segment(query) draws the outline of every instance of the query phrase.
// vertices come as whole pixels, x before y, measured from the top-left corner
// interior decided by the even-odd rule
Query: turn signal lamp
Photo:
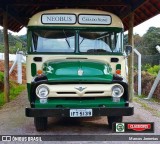
[[[120,75],[121,74],[121,70],[119,69],[117,69],[116,72],[116,74]]]
[[[116,74],[121,75],[121,64],[117,64],[116,67]]]
[[[37,70],[37,74],[40,75],[44,72],[41,70]]]

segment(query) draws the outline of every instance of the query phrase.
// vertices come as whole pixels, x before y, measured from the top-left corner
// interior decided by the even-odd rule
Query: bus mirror
[[[130,45],[126,45],[125,47],[125,51],[128,57],[132,52],[132,46]]]

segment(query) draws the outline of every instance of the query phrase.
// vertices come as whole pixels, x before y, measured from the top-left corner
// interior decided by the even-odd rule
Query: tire
[[[122,122],[123,118],[122,116],[108,116],[108,120],[109,128],[112,129],[112,124],[115,122]]]
[[[47,129],[47,117],[34,117],[34,124],[37,131],[43,131]]]

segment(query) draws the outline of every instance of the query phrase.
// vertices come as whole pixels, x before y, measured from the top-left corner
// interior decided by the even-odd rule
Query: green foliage
[[[145,64],[147,65],[142,65],[142,66],[141,70],[144,71],[146,71],[151,68],[151,65],[149,64]]]
[[[151,107],[153,106],[150,106],[155,104],[155,102],[159,102],[160,100],[155,98],[150,99],[150,103],[145,103],[147,102],[143,99],[147,97],[143,96],[137,96],[133,98],[134,101],[140,104],[142,108],[146,109],[146,110],[151,112],[153,116],[155,116],[160,117],[160,113],[155,109]]]
[[[124,36],[124,45],[128,45],[128,35],[126,33]]]
[[[10,89],[10,100],[12,100],[16,98],[26,87],[25,85],[18,85],[12,82],[10,84],[11,88]],[[0,94],[0,107],[4,105],[5,104],[4,99],[4,92],[3,92],[1,93]]]
[[[17,47],[15,48],[22,49],[22,43],[18,41],[17,41],[15,46]]]
[[[10,98],[11,100],[16,98],[26,87],[25,85],[19,85],[17,86],[16,84],[15,87],[14,85],[12,89],[11,87],[10,94]]]
[[[4,73],[2,72],[0,72],[0,94],[3,90],[4,86]]]
[[[15,99],[17,95],[18,96],[20,92],[21,92],[25,89],[25,85],[17,85],[15,82],[11,81],[10,81],[10,100],[14,99],[14,97]],[[0,71],[0,107],[5,104],[4,99],[4,94],[3,90],[4,86],[4,73]]]
[[[137,71],[138,69],[138,65],[134,65],[134,70]]]
[[[160,66],[158,65],[154,65],[156,66],[150,67],[151,68],[147,69],[147,72],[151,74],[156,76],[158,73],[160,69]]]
[[[157,51],[155,47],[157,44],[160,44],[160,28],[152,27],[150,27],[147,32],[148,33],[144,34],[143,39],[144,37],[144,42],[145,52],[146,50],[148,54],[157,54]]]
[[[149,64],[145,64],[147,65],[142,65],[142,71],[145,71],[152,75],[156,76],[158,73],[160,69],[160,65],[156,65],[152,66]]]
[[[11,100],[12,100],[16,98],[16,96],[17,96],[27,87],[24,85],[19,85],[12,81],[10,81],[10,97],[9,95],[10,99]],[[4,99],[4,94],[3,90],[4,86],[4,73],[0,71],[0,107],[4,105],[5,104]]]
[[[26,35],[22,36],[14,36],[10,33],[8,34],[9,40],[9,53],[11,54],[15,54],[17,50],[18,49],[22,51],[26,51],[27,47],[26,40],[27,42],[27,37]],[[4,51],[3,36],[3,32],[4,31],[0,30],[0,52],[3,53]]]
[[[4,80],[4,73],[0,71],[0,81],[3,82]]]
[[[158,43],[160,46],[160,28],[158,27],[150,27],[147,32],[148,33],[146,33],[141,37],[140,35],[136,34],[134,36],[134,46],[141,54],[146,55],[154,55],[158,53],[155,47]],[[127,45],[128,43],[128,35],[124,35],[124,44]]]
[[[3,53],[4,53],[4,47],[0,42],[0,52]]]

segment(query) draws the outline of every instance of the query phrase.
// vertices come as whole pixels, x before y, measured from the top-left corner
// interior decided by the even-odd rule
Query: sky
[[[160,14],[158,14],[158,15],[146,21],[135,27],[134,28],[133,32],[135,33],[133,34],[140,34],[138,35],[143,36],[143,34],[145,34],[149,28],[149,27],[153,27],[151,26],[156,27],[160,27]],[[18,33],[14,33],[10,31],[8,32],[10,32],[14,35],[22,35],[26,34],[26,28],[21,29]],[[1,27],[0,27],[1,30],[3,28]]]
[[[146,21],[135,27],[134,28],[134,34],[140,34],[138,35],[143,36],[143,34],[145,34],[149,28],[149,27],[153,27],[151,26],[155,27],[159,27],[160,29],[160,14],[158,14],[158,15]]]

